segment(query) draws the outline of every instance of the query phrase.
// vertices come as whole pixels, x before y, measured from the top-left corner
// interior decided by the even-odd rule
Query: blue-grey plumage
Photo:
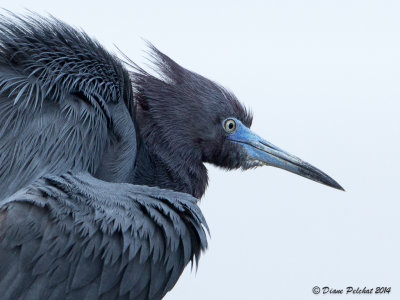
[[[160,299],[172,288],[189,261],[197,262],[201,252],[207,245],[204,229],[207,225],[197,205],[197,199],[188,194],[134,184],[134,169],[138,145],[135,124],[135,107],[129,74],[119,60],[86,35],[53,18],[46,19],[38,16],[9,18],[2,15],[0,22],[0,262],[0,299]]]
[[[206,236],[203,227],[207,225],[197,205],[197,199],[187,194],[157,188],[120,183],[110,183],[96,179],[87,173],[72,174],[68,173],[60,176],[45,176],[1,202],[0,227],[1,244],[0,257],[0,291],[3,299],[159,299],[172,288],[186,265],[192,258],[198,259],[201,250],[207,246]]]
[[[339,185],[326,174],[258,137],[250,131],[252,116],[232,93],[214,82],[184,68],[150,44],[150,49],[159,76],[153,76],[130,61],[130,72],[121,61],[84,33],[69,26],[54,18],[45,18],[35,15],[0,17],[0,299],[161,299],[174,285],[189,261],[196,262],[207,245],[206,232],[208,228],[197,203],[204,193],[208,183],[206,162],[228,169],[247,169],[261,165],[272,165],[339,189]]]

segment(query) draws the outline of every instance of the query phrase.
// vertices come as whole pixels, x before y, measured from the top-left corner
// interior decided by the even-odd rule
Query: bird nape
[[[1,299],[160,299],[174,286],[188,262],[197,262],[201,253],[207,246],[206,232],[207,224],[197,204],[207,186],[207,172],[205,162],[227,169],[247,169],[263,165],[275,166],[335,188],[342,189],[340,185],[323,172],[267,142],[250,131],[252,117],[233,94],[214,82],[185,69],[154,47],[149,48],[159,75],[152,75],[133,63],[125,64],[84,33],[52,17],[44,18],[34,14],[27,16],[1,16],[0,25],[0,289]]]

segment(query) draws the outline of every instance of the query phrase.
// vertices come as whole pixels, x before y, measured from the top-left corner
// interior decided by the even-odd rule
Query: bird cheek
[[[241,167],[241,158],[240,160],[241,155],[238,148],[229,141],[226,141],[223,146],[218,150],[218,154],[216,158],[215,159],[216,164],[222,167],[230,169],[237,169]]]

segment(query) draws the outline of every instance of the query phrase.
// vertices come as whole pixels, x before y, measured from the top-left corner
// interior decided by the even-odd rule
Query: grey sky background
[[[145,38],[182,65],[220,83],[234,92],[254,113],[253,130],[271,142],[320,168],[339,182],[348,191],[340,192],[280,170],[266,167],[244,172],[240,171],[228,172],[209,166],[210,185],[200,205],[211,229],[209,248],[201,259],[197,274],[187,268],[176,286],[165,299],[365,299],[400,299],[400,194],[399,190],[400,150],[400,2],[396,1],[188,1],[3,1],[0,6],[15,12],[21,12],[26,8],[41,13],[48,12],[69,23],[83,29],[113,52],[115,44],[135,62],[144,63]],[[356,296],[312,295],[313,286],[342,289],[348,286],[374,288],[378,286],[393,287],[390,295]]]

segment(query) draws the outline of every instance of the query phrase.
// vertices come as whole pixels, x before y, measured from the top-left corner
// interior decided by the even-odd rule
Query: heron
[[[0,23],[0,294],[2,299],[160,299],[172,289],[186,266],[190,263],[197,265],[200,256],[207,247],[207,224],[197,203],[206,190],[208,182],[206,162],[228,170],[241,168],[245,170],[261,166],[274,166],[337,189],[343,189],[336,181],[318,169],[268,142],[251,131],[252,115],[230,91],[205,77],[184,68],[151,44],[149,49],[157,74],[152,73],[109,52],[87,34],[51,16],[2,15]]]

